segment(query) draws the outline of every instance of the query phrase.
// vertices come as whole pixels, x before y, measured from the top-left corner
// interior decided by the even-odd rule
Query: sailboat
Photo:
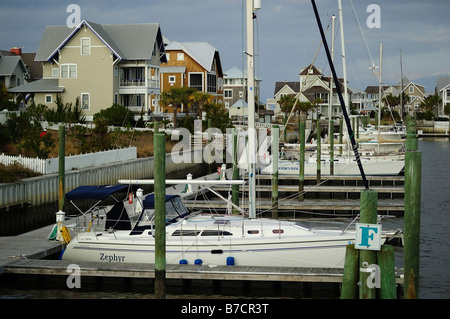
[[[344,264],[346,246],[355,242],[355,230],[337,230],[313,229],[296,222],[265,218],[256,218],[255,176],[256,168],[253,161],[249,161],[249,211],[247,212],[236,206],[243,214],[239,215],[220,215],[188,210],[179,196],[167,196],[165,201],[166,209],[166,263],[171,264],[176,263],[187,264],[261,266],[329,268],[342,268]],[[127,263],[155,263],[155,219],[154,194],[149,194],[143,198],[139,207],[141,211],[136,221],[132,220],[123,204],[117,203],[113,209],[115,217],[119,222],[110,222],[101,229],[79,232],[69,243],[62,257],[63,260]],[[248,63],[249,117],[249,149],[255,149],[254,136],[251,131],[254,126],[254,95],[253,86],[254,80],[253,57],[253,14],[259,7],[251,0],[247,0]],[[205,184],[226,183],[243,183],[243,181],[197,181]],[[120,183],[140,184],[146,181],[131,181],[127,180]],[[166,180],[166,184],[181,182]],[[388,234],[384,233],[382,243],[386,240]]]

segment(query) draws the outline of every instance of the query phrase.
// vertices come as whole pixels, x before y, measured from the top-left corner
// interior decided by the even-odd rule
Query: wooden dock
[[[282,281],[305,282],[323,282],[338,283],[342,282],[343,269],[337,268],[306,268],[284,267],[262,267],[228,266],[190,265],[167,264],[166,269],[166,279],[175,279],[212,280],[239,280],[262,281]],[[116,263],[86,262],[80,262],[57,260],[19,259],[4,266],[3,273],[8,274],[56,275],[69,276],[67,270],[69,265],[74,264],[80,266],[80,276],[97,277],[138,278],[147,278],[154,279],[155,275],[154,264]]]

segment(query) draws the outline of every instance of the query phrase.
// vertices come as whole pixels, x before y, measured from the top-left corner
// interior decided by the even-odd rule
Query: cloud
[[[80,4],[82,18],[99,23],[134,23],[159,22],[164,36],[175,41],[207,41],[219,50],[224,71],[234,66],[242,68],[245,34],[242,14],[245,9],[245,0],[132,0],[128,1],[110,0],[65,0],[61,1],[47,0],[16,0],[0,4],[0,49],[8,49],[13,46],[23,47],[25,52],[37,51],[44,30],[47,25],[65,25],[68,14],[65,10],[70,3]],[[362,89],[369,85],[377,85],[368,67],[373,63],[379,64],[379,44],[383,43],[385,80],[395,84],[400,78],[399,49],[404,53],[404,73],[418,78],[432,74],[450,73],[449,58],[450,26],[448,22],[449,1],[433,0],[427,1],[415,0],[403,1],[381,0],[342,0],[344,20],[348,80],[350,85]],[[299,70],[312,62],[321,41],[310,0],[292,0],[274,1],[262,0],[262,9],[257,12],[256,27],[256,48],[259,54],[257,73],[262,79],[262,102],[272,96],[276,81],[290,80],[297,81]],[[338,15],[338,0],[315,0],[324,28],[329,24],[332,14]],[[381,29],[369,29],[366,24],[367,6],[372,3],[379,4],[381,11]],[[335,65],[339,76],[343,75],[340,42],[339,22],[336,18]],[[329,67],[322,47],[315,64],[329,73]],[[359,28],[354,15],[352,4],[360,22]],[[328,29],[327,36],[330,45],[331,34]],[[367,41],[367,47],[363,40],[362,31]]]

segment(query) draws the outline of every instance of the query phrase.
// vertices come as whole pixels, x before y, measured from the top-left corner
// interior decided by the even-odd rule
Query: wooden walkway
[[[310,282],[321,282],[338,283],[342,282],[343,270],[338,268],[305,268],[283,267],[257,267],[235,266],[216,266],[212,267],[207,265],[182,265],[170,264],[166,266],[166,279],[223,280],[277,281]],[[101,277],[136,278],[155,278],[154,264],[109,263],[91,262],[79,262],[59,260],[45,260],[19,259],[4,266],[3,273],[8,274],[58,275],[67,276],[71,273],[67,271],[69,265],[74,264],[80,266],[80,276]]]

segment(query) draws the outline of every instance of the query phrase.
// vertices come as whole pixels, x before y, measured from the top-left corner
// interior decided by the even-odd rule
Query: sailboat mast
[[[247,49],[246,53],[247,57],[247,82],[248,104],[248,161],[249,199],[249,218],[256,218],[256,175],[255,177],[256,169],[256,140],[255,117],[255,90],[254,83],[255,85],[254,72],[254,29],[253,25],[254,11],[260,9],[261,1],[259,0],[247,0],[246,5],[246,17],[247,39]]]
[[[333,77],[331,71],[330,74],[329,92],[328,111],[328,129],[329,143],[331,143],[331,139],[334,136],[330,136],[331,128],[332,111],[333,97]],[[331,55],[331,59],[334,60],[334,51],[335,33],[335,19],[336,17],[333,13],[332,20],[332,34]]]
[[[344,99],[347,112],[348,114],[349,112],[349,101],[347,85],[347,81],[346,60],[345,42],[344,33],[344,27],[343,22],[342,5],[341,0],[338,0],[339,13],[340,25],[341,43],[342,51],[343,74],[344,80]]]
[[[381,119],[382,99],[382,59],[383,49],[383,45],[381,42],[380,47],[380,60],[379,87],[379,96],[378,115],[378,138],[377,136],[378,144],[378,154],[380,151],[380,133],[381,127],[380,129],[381,123]]]

